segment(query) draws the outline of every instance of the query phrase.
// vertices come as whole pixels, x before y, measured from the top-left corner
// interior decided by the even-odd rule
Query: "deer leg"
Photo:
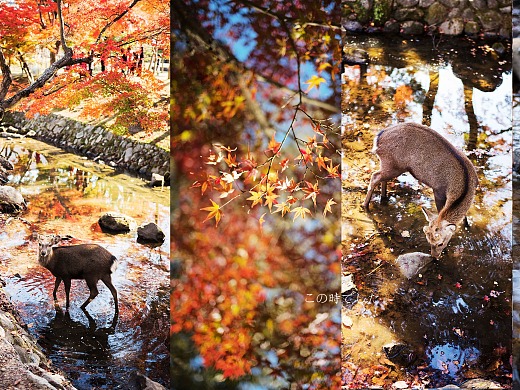
[[[387,199],[387,181],[382,181],[381,184],[381,199]]]
[[[82,310],[83,309],[98,295],[97,282],[98,281],[87,280],[87,284],[90,291],[90,295],[88,299],[81,305]]]
[[[54,290],[53,291],[53,295],[54,301],[57,301],[57,291],[61,283],[62,279],[58,277],[56,277]]]
[[[464,225],[468,230],[470,227],[468,220],[466,215],[464,218]]]
[[[71,280],[69,279],[63,279],[64,284],[65,288],[66,298],[66,309],[70,308],[69,307],[69,300],[71,284]]]
[[[366,197],[365,198],[363,205],[363,207],[367,210],[369,209],[369,205],[372,195],[373,192],[376,186],[380,183],[381,179],[380,180],[381,175],[381,171],[378,171],[373,174],[371,178]]]
[[[118,303],[117,292],[111,281],[111,278],[109,274],[108,276],[104,277],[101,279],[103,282],[108,288],[112,294],[114,301],[115,308],[115,312],[118,313]]]
[[[382,163],[381,169],[372,175],[367,194],[363,206],[367,211],[369,208],[369,204],[374,190],[376,186],[380,183],[382,183],[381,198],[385,198],[387,195],[387,189],[386,182],[400,175],[403,171],[397,169],[391,168],[388,164],[384,165]]]

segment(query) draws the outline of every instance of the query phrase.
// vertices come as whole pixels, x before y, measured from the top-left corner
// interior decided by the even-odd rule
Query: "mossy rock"
[[[392,5],[392,0],[374,0],[373,11],[373,21],[376,26],[381,26],[385,24],[389,19],[391,15]]]
[[[429,7],[426,14],[425,19],[426,23],[431,26],[432,25],[438,24],[444,21],[448,12],[448,10],[443,4],[436,2]]]

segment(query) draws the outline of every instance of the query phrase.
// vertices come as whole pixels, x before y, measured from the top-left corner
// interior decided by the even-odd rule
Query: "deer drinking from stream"
[[[97,283],[101,279],[111,292],[114,299],[115,308],[115,312],[118,313],[118,305],[117,292],[112,283],[111,276],[115,263],[116,259],[111,253],[104,248],[96,244],[84,244],[65,246],[55,246],[63,239],[59,236],[54,235],[44,236],[38,235],[38,257],[39,263],[50,271],[56,278],[53,293],[53,297],[56,303],[57,299],[56,294],[62,279],[65,285],[66,301],[67,310],[69,306],[69,296],[72,279],[81,279],[85,280],[90,291],[90,297],[80,306],[83,310],[98,294]]]
[[[401,123],[382,130],[375,138],[373,151],[380,159],[380,170],[372,175],[363,207],[367,210],[375,187],[381,182],[381,199],[386,198],[386,182],[404,173],[408,172],[419,181],[432,188],[438,215],[435,214],[423,207],[423,211],[429,224],[423,228],[426,235],[427,240],[431,246],[431,256],[438,258],[456,230],[456,226],[465,218],[468,211],[473,202],[475,192],[478,182],[476,171],[471,161],[448,141],[434,130],[426,126],[413,123]]]

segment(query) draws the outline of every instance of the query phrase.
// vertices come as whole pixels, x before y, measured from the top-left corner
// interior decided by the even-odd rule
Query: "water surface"
[[[169,290],[169,189],[148,188],[143,180],[115,172],[112,168],[77,157],[40,142],[26,138],[11,140],[1,140],[2,153],[16,166],[8,184],[18,188],[28,202],[28,209],[17,217],[0,216],[0,247],[5,248],[0,254],[0,274],[7,284],[5,288],[22,317],[48,357],[72,379],[74,385],[80,389],[126,389],[130,375],[137,371],[165,385],[169,384],[168,366]],[[65,312],[65,295],[63,283],[58,291],[58,308],[54,307],[52,296],[54,277],[37,262],[37,244],[32,233],[71,235],[73,243],[94,242],[104,247],[118,258],[118,267],[111,277],[119,298],[119,318],[114,327],[114,304],[109,290],[102,283],[98,283],[99,295],[89,304],[86,313],[79,308],[89,294],[85,281],[72,280],[70,310]],[[102,232],[97,223],[98,218],[106,211],[119,212],[134,218],[138,225],[154,222],[165,232],[166,240],[162,245],[153,247],[137,243],[135,229],[129,233],[113,235]]]

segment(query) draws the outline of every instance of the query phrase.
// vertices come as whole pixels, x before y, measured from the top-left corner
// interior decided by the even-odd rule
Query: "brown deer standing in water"
[[[68,310],[70,288],[72,279],[81,279],[85,280],[90,291],[90,297],[80,306],[83,310],[98,294],[97,283],[101,279],[111,292],[114,299],[115,308],[115,312],[118,313],[118,305],[117,292],[112,283],[111,278],[111,274],[115,265],[116,258],[104,248],[96,244],[84,244],[54,247],[63,239],[57,235],[42,236],[38,235],[38,246],[39,244],[38,257],[39,263],[50,271],[56,277],[55,286],[53,292],[53,298],[57,302],[57,291],[62,279],[65,285],[66,301],[66,307]]]
[[[375,138],[373,151],[380,159],[380,170],[373,174],[363,206],[367,211],[375,187],[381,182],[381,197],[386,198],[386,182],[405,172],[409,172],[419,181],[432,188],[438,215],[422,207],[429,225],[424,227],[426,237],[431,246],[431,253],[433,257],[438,258],[456,230],[456,225],[466,218],[466,214],[473,202],[475,192],[478,182],[476,171],[470,160],[437,132],[426,126],[413,123],[402,123],[384,129]]]

